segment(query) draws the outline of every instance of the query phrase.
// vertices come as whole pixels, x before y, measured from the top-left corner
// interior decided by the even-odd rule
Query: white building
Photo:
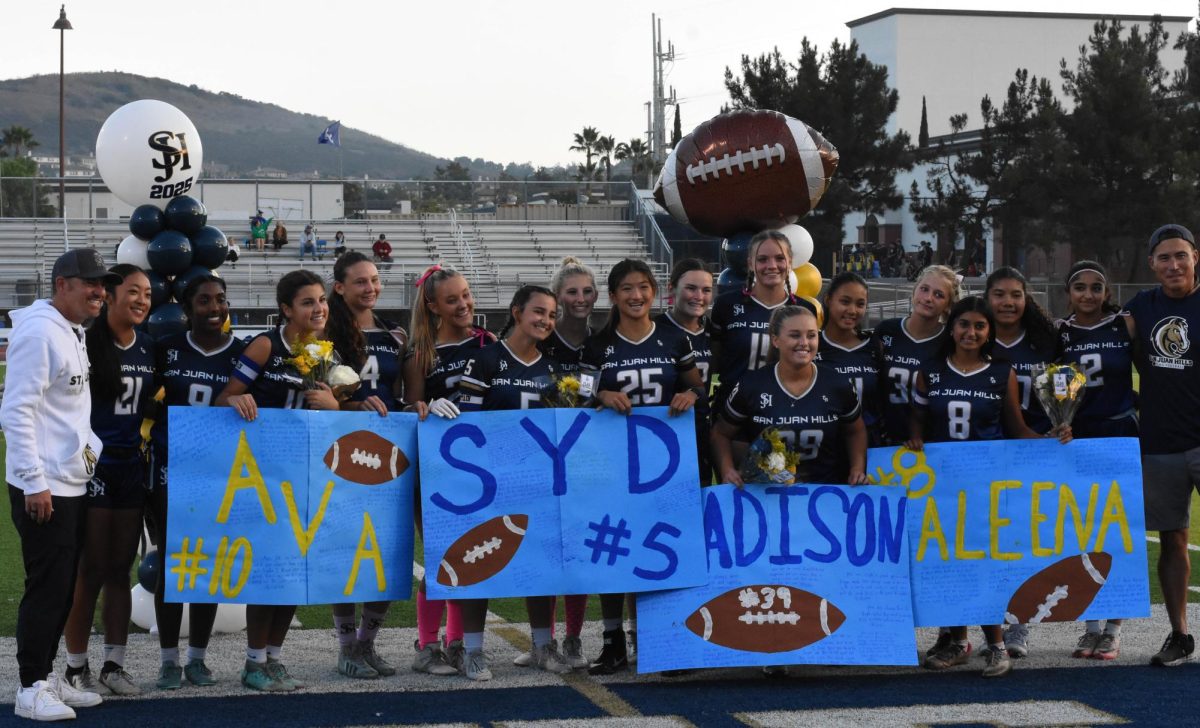
[[[1097,21],[1118,19],[1126,30],[1137,24],[1144,31],[1153,18],[1149,15],[1120,15],[894,8],[847,22],[852,38],[869,61],[887,67],[889,84],[900,94],[897,108],[888,125],[888,134],[906,130],[915,145],[920,127],[922,97],[926,98],[929,134],[933,137],[950,133],[949,117],[962,113],[968,114],[967,131],[981,128],[980,101],[986,94],[999,106],[1018,69],[1027,69],[1031,76],[1050,79],[1058,97],[1069,110],[1069,101],[1063,97],[1059,62],[1065,58],[1068,68],[1076,67],[1080,46],[1085,45]],[[897,209],[876,217],[858,213],[847,216],[844,235],[845,242],[901,242],[907,251],[917,250],[920,240],[934,237],[918,230],[906,201]],[[1170,41],[1159,57],[1169,73],[1183,66],[1183,52],[1171,49],[1175,38],[1188,27],[1190,17],[1165,16],[1161,19]],[[927,171],[922,166],[897,176],[897,188],[906,196],[914,179],[923,191]]]

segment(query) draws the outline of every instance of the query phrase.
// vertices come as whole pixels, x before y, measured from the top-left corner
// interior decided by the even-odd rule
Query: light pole
[[[60,15],[52,28],[60,31],[60,79],[59,112],[59,199],[60,215],[65,219],[65,133],[64,112],[65,106],[64,102],[65,96],[64,50],[65,38],[64,31],[73,29],[65,13],[65,4],[60,8]]]

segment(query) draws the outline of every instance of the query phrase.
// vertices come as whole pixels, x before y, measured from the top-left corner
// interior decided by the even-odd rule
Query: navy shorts
[[[101,460],[97,463],[93,477],[87,484],[88,507],[93,508],[126,509],[136,509],[144,507],[147,497],[147,463],[139,454],[119,459],[106,459],[103,454]]]

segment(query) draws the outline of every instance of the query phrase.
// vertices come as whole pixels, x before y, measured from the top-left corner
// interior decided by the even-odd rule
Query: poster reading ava
[[[267,604],[318,604],[409,599],[412,584],[413,508],[417,445],[416,415],[262,409],[254,422],[245,422],[230,408],[171,407],[169,416],[168,537],[162,565],[168,601]]]
[[[653,407],[622,416],[609,410],[551,409],[465,413],[452,421],[431,417],[420,426],[421,499],[427,588],[430,598],[478,598],[583,593],[632,592],[705,584],[706,580],[693,413],[669,418],[666,407]]]
[[[1066,621],[1070,620],[1149,617],[1149,592],[1139,447],[1136,438],[1080,439],[1063,445],[1049,439],[929,444],[920,454],[898,448],[872,449],[868,457],[868,472],[877,483],[907,489],[914,611],[917,626],[939,626]]]
[[[716,486],[703,490],[704,525],[709,583],[700,587],[638,595],[639,673],[672,669],[756,665],[818,664],[915,664],[916,647],[910,597],[905,516],[907,503],[903,490],[866,486],[800,484],[789,486]]]

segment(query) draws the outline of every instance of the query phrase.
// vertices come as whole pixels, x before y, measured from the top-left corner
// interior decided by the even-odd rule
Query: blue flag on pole
[[[325,128],[318,139],[318,144],[331,144],[336,147],[340,147],[340,121],[335,121]]]

